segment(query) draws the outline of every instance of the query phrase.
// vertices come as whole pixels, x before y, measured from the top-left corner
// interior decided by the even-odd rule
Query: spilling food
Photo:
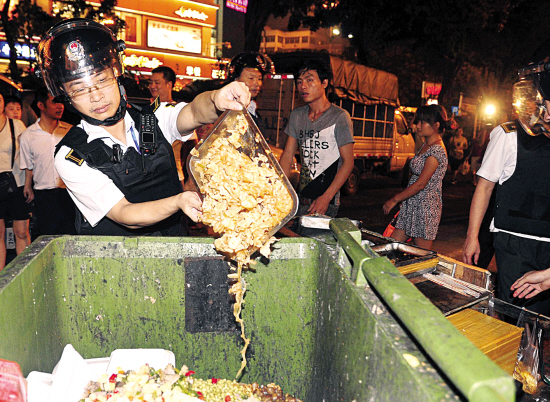
[[[260,132],[252,133],[244,113],[233,113],[234,119],[226,118],[229,122],[208,146],[205,154],[201,155],[196,148],[190,154],[198,159],[192,164],[192,172],[203,198],[202,222],[211,226],[216,233],[222,235],[214,241],[216,250],[237,262],[237,268],[233,267],[229,277],[232,285],[229,291],[235,298],[233,314],[240,327],[244,346],[241,351],[242,363],[237,379],[246,366],[246,351],[250,342],[244,331],[244,322],[241,317],[242,304],[247,285],[242,276],[242,270],[253,262],[250,256],[257,250],[267,258],[270,253],[270,247],[276,240],[273,233],[280,224],[290,217],[295,205],[288,186],[284,183],[283,175],[275,169],[274,162],[259,144],[262,139]],[[252,135],[252,142],[248,136]]]

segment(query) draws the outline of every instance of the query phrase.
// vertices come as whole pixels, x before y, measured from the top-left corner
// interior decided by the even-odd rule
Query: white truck
[[[342,191],[350,196],[357,192],[360,176],[368,172],[400,175],[405,185],[408,178],[408,162],[415,154],[415,141],[404,117],[398,110],[398,83],[395,75],[323,54],[284,53],[272,56],[278,73],[265,79],[261,95],[258,100],[258,109],[263,125],[262,131],[268,142],[278,147],[283,147],[286,140],[285,128],[292,110],[304,104],[298,95],[294,84],[293,69],[300,61],[302,57],[322,57],[329,58],[334,78],[329,89],[329,100],[348,111],[352,119],[355,143],[354,147],[355,167]]]

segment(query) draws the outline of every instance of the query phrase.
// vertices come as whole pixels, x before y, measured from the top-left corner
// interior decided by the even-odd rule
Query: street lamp
[[[485,107],[485,113],[487,117],[492,117],[494,116],[496,112],[496,108],[495,105],[491,104],[487,104]]]

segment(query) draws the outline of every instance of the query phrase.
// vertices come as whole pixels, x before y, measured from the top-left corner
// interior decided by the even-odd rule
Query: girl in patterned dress
[[[399,203],[401,203],[400,212],[392,236],[396,241],[406,242],[409,238],[413,239],[414,244],[425,249],[431,249],[433,241],[436,237],[441,216],[442,208],[442,182],[447,169],[448,160],[446,150],[441,137],[447,126],[447,115],[445,109],[439,105],[430,105],[418,108],[413,125],[416,125],[418,135],[424,139],[424,144],[410,163],[411,176],[407,188],[393,197],[384,204],[383,210],[386,215]]]

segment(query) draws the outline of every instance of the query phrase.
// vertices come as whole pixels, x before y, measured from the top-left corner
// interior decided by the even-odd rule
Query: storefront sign
[[[422,98],[424,99],[428,98],[431,99],[436,99],[441,91],[442,87],[442,83],[423,81],[422,84]]]
[[[246,13],[247,10],[248,0],[227,0],[225,5],[229,8],[233,9],[240,12]]]
[[[201,68],[199,67],[190,66],[186,66],[186,70],[185,74],[189,76],[201,77]]]
[[[15,46],[17,54],[17,59],[30,60],[36,60],[36,46],[30,46],[27,44],[16,43]],[[10,49],[7,41],[0,41],[0,58],[10,58]]]
[[[196,28],[148,20],[147,39],[147,46],[152,47],[187,52],[200,54],[202,47],[202,31],[200,28]]]
[[[187,9],[182,6],[177,10],[174,13],[183,18],[194,19],[202,21],[206,21],[208,17],[204,12],[201,12],[193,9],[187,8]]]
[[[148,68],[153,69],[163,64],[158,59],[154,57],[151,59],[145,56],[138,56],[134,54],[124,57],[123,62],[125,66],[130,67],[135,67]]]
[[[211,78],[216,79],[225,79],[226,77],[226,72],[225,70],[213,69],[212,72]]]

